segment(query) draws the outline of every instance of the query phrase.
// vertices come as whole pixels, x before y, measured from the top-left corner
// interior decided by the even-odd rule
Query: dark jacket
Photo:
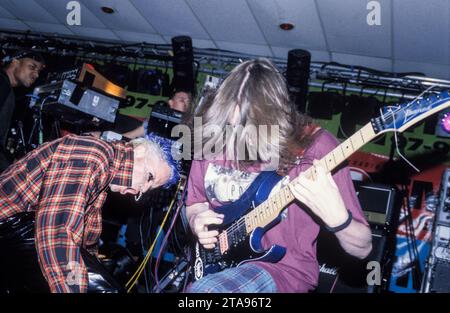
[[[0,172],[1,172],[8,167],[10,163],[8,159],[5,154],[5,149],[7,137],[15,105],[15,98],[14,94],[9,78],[6,73],[2,68],[0,71]]]

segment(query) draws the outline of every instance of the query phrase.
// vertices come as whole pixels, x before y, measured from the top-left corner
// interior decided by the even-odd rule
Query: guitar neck
[[[284,186],[280,190],[241,218],[245,220],[245,227],[248,234],[258,227],[264,227],[274,220],[281,212],[284,208],[290,204],[295,198],[291,192],[289,186]],[[319,161],[320,164],[328,173],[337,167],[356,151],[376,137],[377,135],[374,130],[370,122],[335,148],[320,160]],[[310,167],[301,174],[309,178],[313,177],[313,173],[314,167]],[[288,184],[293,184],[297,181],[298,177],[297,177]]]

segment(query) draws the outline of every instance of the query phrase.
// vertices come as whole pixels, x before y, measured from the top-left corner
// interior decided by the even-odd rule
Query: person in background
[[[170,109],[178,111],[184,113],[188,111],[190,107],[192,100],[192,95],[189,91],[183,90],[175,90],[173,94],[168,101],[168,105]],[[147,118],[138,128],[122,134],[125,137],[131,139],[135,138],[142,137],[147,134],[148,120]]]
[[[28,87],[32,86],[39,76],[40,73],[45,66],[45,61],[41,54],[30,51],[21,51],[11,56],[8,56],[3,59],[3,66],[0,72],[0,173],[4,171],[10,164],[5,152],[7,136],[10,128],[11,121],[15,106],[15,96],[13,88],[18,87]]]

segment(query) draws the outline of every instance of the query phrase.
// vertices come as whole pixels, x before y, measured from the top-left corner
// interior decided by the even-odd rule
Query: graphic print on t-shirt
[[[226,167],[217,164],[209,163],[204,180],[206,195],[210,202],[216,201],[224,204],[228,202],[233,202],[239,199],[242,194],[243,194],[258,175],[257,173],[246,172]],[[286,176],[275,186],[271,192],[271,194],[278,191],[282,187],[289,183],[289,176]],[[282,214],[283,219],[287,216],[287,209],[285,209]]]

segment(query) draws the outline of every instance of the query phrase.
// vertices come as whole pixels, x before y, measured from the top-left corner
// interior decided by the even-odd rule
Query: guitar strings
[[[406,108],[408,108],[411,106],[420,98],[426,93],[430,91],[432,89],[438,86],[439,85],[435,84],[429,87],[413,99],[403,108],[401,108],[399,104],[399,106],[388,106],[389,108],[391,107],[395,107],[395,110],[392,112],[391,110],[391,114],[393,113],[397,113],[398,111],[403,110]],[[383,121],[385,121],[384,116],[383,112],[382,114],[382,109],[380,108],[381,119],[382,117]]]
[[[245,216],[246,216],[251,213],[248,213],[242,217],[236,222],[234,223],[226,229],[224,230],[228,233],[226,234],[234,235],[234,231],[235,233],[239,228],[245,224]],[[271,196],[255,208],[257,211],[259,207],[260,212],[266,211],[270,206],[270,199],[275,198],[275,196]],[[282,201],[281,196],[282,191],[286,192],[285,188],[287,188],[286,186],[281,188],[278,192],[281,201]],[[256,220],[260,214],[256,214],[255,216]],[[276,199],[275,202],[273,203],[276,203]]]
[[[394,136],[396,148],[396,151],[401,158],[417,172],[419,173],[421,171],[401,153],[399,147],[397,133],[397,129],[394,111],[391,110],[391,113],[394,125]],[[425,90],[420,94],[413,99],[406,107],[401,109],[409,108],[408,107],[410,106],[426,93],[437,86],[436,83]]]
[[[234,223],[225,230],[228,238],[234,235],[235,232],[240,228],[245,225],[245,216],[251,213],[248,213],[242,217],[236,222]],[[273,196],[267,199],[255,208],[257,211],[259,207],[260,209],[258,210],[263,211],[265,209],[270,208],[269,200],[276,197],[274,196]],[[286,187],[282,187],[278,193],[281,193],[284,189]],[[255,217],[257,220],[259,214],[256,214]],[[281,199],[281,195],[279,195],[280,197],[280,201]],[[219,238],[221,234],[223,236],[221,233],[219,236]],[[276,203],[276,199],[275,202],[273,203]]]
[[[245,224],[245,216],[246,216],[251,213],[247,213],[247,214],[243,216],[236,222],[232,224],[232,225],[225,229],[226,232],[229,237],[233,236],[236,231]],[[270,208],[270,204],[272,197],[274,201],[274,203],[276,203],[275,196],[271,196],[255,208],[255,210],[260,210],[260,212],[265,211]],[[288,187],[284,185],[278,192],[280,199],[282,202],[281,195],[282,192],[286,193],[286,191]],[[312,160],[304,159],[306,160],[306,164],[311,164],[312,166]],[[256,214],[254,218],[258,219],[259,214]],[[221,232],[221,234],[219,236],[223,234]],[[296,177],[294,180],[297,179]]]
[[[419,173],[420,171],[417,167],[410,162],[407,158],[403,156],[399,149],[397,133],[397,129],[395,123],[395,116],[393,113],[392,115],[394,123],[394,134],[396,149],[396,151],[401,158],[417,172]]]
[[[245,224],[245,217],[246,215],[242,216],[237,222],[234,223],[229,227],[225,230],[230,236],[234,234],[237,230]],[[266,207],[267,209],[269,206],[268,202],[267,205],[266,202],[271,198],[273,197],[270,197],[267,199],[255,208],[255,210],[258,210],[259,207],[261,212],[264,208],[263,206],[266,204]],[[255,217],[257,218],[258,214],[256,214]]]
[[[229,233],[227,232],[233,233],[239,228],[245,224],[245,217],[246,215],[242,216],[237,222],[232,224],[231,226],[226,229],[227,233]],[[255,208],[255,210],[258,210],[259,207],[261,211],[263,206],[270,198],[269,198]],[[256,215],[256,219],[257,217],[259,215]]]
[[[245,217],[246,215],[242,216],[244,217],[239,218],[239,220],[238,221],[234,223],[229,227],[225,230],[227,232],[227,236],[231,236],[240,228],[245,225]],[[255,208],[256,209],[262,205],[265,201]]]

